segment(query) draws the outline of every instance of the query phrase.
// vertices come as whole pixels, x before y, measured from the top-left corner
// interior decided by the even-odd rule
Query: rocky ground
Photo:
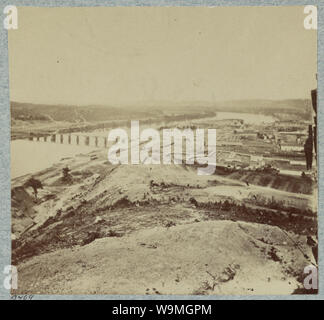
[[[312,195],[285,191],[251,184],[219,175],[209,176],[198,176],[194,168],[182,166],[127,165],[113,166],[107,163],[105,152],[96,152],[63,160],[51,168],[33,175],[43,183],[36,200],[31,189],[23,186],[29,176],[20,177],[12,181],[12,198],[13,264],[18,265],[19,285],[18,293],[99,294],[291,294],[301,287],[304,267],[312,263],[316,264],[308,237],[316,238],[317,232],[316,206]],[[70,169],[69,178],[63,179],[62,171],[67,165]]]

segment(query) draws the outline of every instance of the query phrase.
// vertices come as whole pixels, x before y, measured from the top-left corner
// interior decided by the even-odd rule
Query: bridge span
[[[95,136],[83,134],[76,133],[72,133],[46,134],[47,135],[41,134],[33,134],[31,133],[29,137],[29,141],[48,142],[60,144],[67,144],[85,146],[92,146],[100,148],[108,148],[108,141],[107,137],[103,136]]]

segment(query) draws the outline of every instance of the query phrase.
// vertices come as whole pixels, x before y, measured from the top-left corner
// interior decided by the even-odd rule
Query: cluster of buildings
[[[305,167],[305,160],[301,160],[280,158],[276,158],[260,155],[255,155],[230,151],[217,151],[217,163],[222,166],[229,168],[237,169],[256,170],[260,168],[268,167],[270,166],[279,170],[281,169],[284,170],[299,170]]]

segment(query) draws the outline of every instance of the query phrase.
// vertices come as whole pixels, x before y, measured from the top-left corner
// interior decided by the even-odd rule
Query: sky
[[[90,105],[137,105],[143,102],[154,105],[162,101],[179,102],[189,102],[201,101],[212,102],[241,99],[289,99],[310,98],[310,90],[316,87],[317,51],[317,31],[304,29],[303,21],[306,16],[300,6],[288,7],[105,7],[83,8],[46,8],[18,7],[18,29],[8,31],[10,95],[12,101],[49,104]]]

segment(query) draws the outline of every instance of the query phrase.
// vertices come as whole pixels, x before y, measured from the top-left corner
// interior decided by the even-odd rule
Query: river
[[[11,143],[11,179],[42,170],[51,167],[55,163],[66,157],[71,157],[81,153],[88,153],[97,149],[95,146],[82,146],[44,142],[40,142],[25,140],[13,140]]]

